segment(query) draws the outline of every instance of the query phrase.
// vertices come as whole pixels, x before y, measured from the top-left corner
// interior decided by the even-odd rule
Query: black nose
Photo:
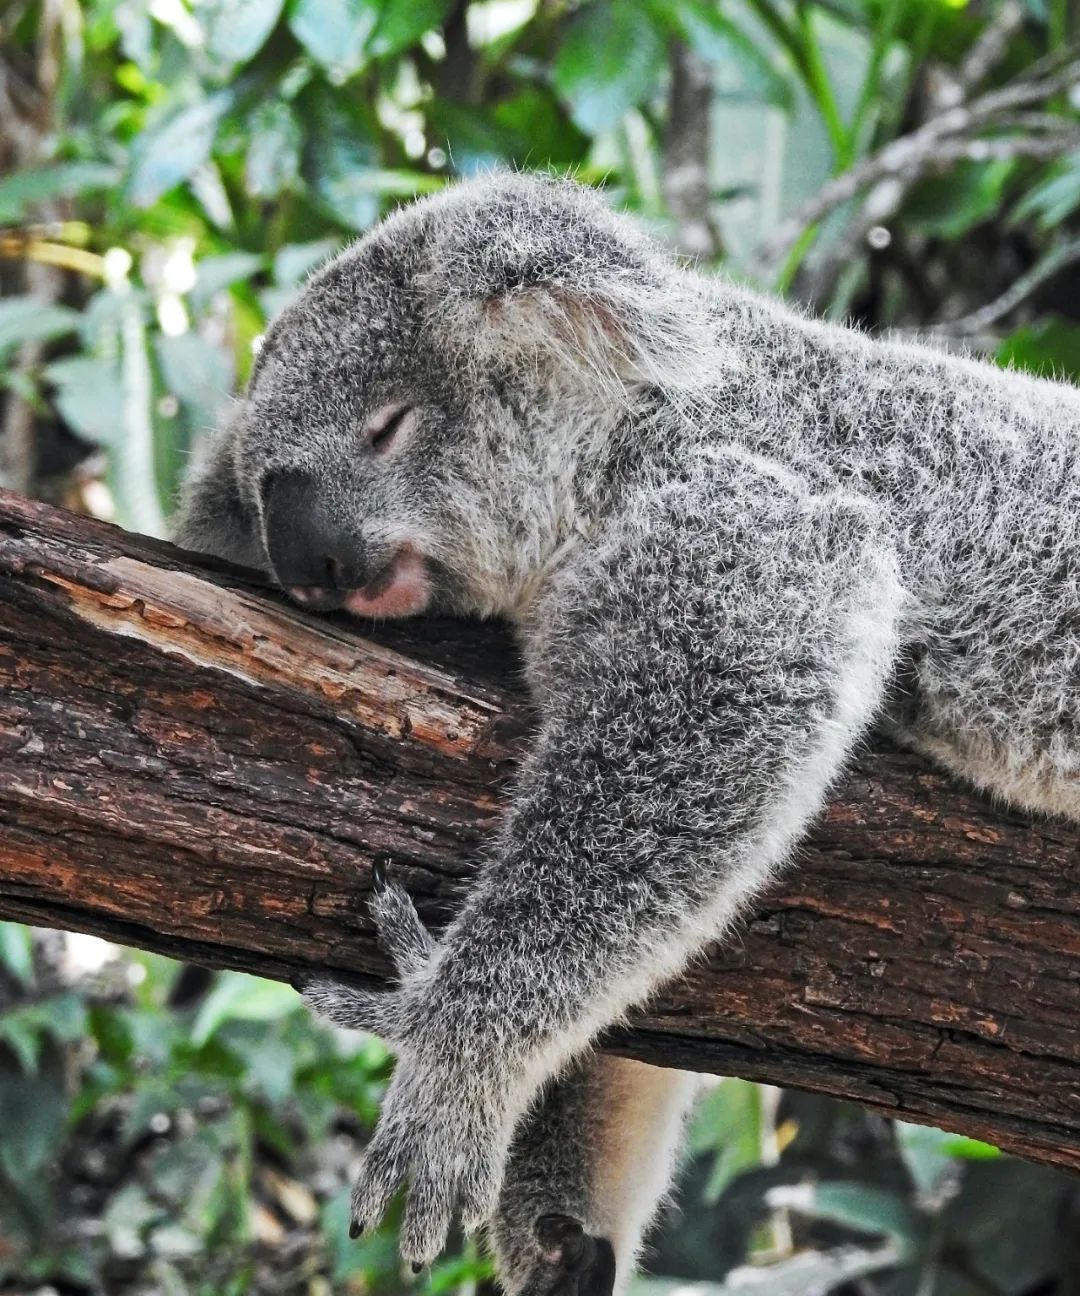
[[[268,556],[278,582],[308,606],[340,607],[346,594],[364,584],[362,543],[333,514],[326,502],[325,493],[315,479],[303,473],[289,472],[272,475],[264,495],[264,515]]]

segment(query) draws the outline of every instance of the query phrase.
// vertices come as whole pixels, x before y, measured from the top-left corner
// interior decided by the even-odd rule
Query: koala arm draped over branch
[[[542,699],[544,719],[498,847],[430,959],[405,978],[397,994],[368,996],[327,984],[310,988],[308,1001],[337,1019],[379,1031],[409,1060],[391,1087],[353,1205],[359,1226],[374,1224],[403,1180],[413,1179],[401,1238],[405,1257],[426,1263],[440,1251],[455,1207],[474,1225],[491,1216],[511,1135],[539,1086],[590,1045],[596,1034],[682,968],[780,864],[881,699],[893,653],[900,600],[893,562],[862,505],[809,499],[736,457],[705,455],[683,483],[628,499],[605,537],[564,564],[541,599],[522,642]]]
[[[354,1228],[373,1226],[400,1185],[409,1182],[401,1251],[420,1264],[442,1248],[452,1216],[489,1224],[505,1285],[514,1293],[603,1296],[628,1276],[641,1231],[666,1176],[686,1086],[661,1093],[645,1068],[621,1070],[587,1053],[594,1038],[716,937],[787,856],[859,736],[875,717],[956,770],[1019,802],[1080,816],[1080,647],[1074,630],[1080,598],[1067,576],[1080,558],[1080,489],[1076,485],[1077,392],[913,347],[887,346],[807,320],[752,294],[682,272],[585,190],[548,180],[495,176],[404,209],[320,272],[268,333],[243,405],[184,495],[178,537],[192,547],[256,559],[302,604],[386,617],[436,610],[509,617],[515,625],[542,719],[503,830],[459,916],[433,946],[401,891],[384,886],[375,916],[400,968],[400,987],[378,996],[319,981],[306,997],[335,1021],[384,1034],[401,1058],[353,1197]],[[658,1170],[651,1184],[631,1194],[598,1106],[634,1112]],[[902,655],[907,689],[898,707],[888,685]],[[587,1152],[568,1157],[564,1140],[576,1128]]]

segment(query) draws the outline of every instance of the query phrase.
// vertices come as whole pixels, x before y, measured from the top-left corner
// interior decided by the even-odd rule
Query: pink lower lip
[[[394,618],[415,615],[424,610],[430,598],[430,583],[423,559],[407,544],[398,553],[388,582],[377,594],[369,595],[362,590],[352,591],[344,600],[344,608],[353,615],[378,618]]]

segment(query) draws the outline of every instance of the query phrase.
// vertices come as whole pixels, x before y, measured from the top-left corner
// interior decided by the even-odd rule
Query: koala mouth
[[[287,586],[287,592],[300,605],[313,610],[343,609],[354,615],[369,618],[397,618],[415,615],[425,610],[431,596],[431,583],[423,558],[410,544],[403,544],[381,572],[365,585],[352,589],[306,586]]]

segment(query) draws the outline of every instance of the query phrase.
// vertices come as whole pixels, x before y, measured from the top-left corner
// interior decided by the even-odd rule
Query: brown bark
[[[370,858],[387,850],[429,921],[444,920],[501,811],[506,780],[530,723],[507,641],[492,629],[420,622],[362,637],[344,624],[305,618],[227,569],[193,569],[177,550],[8,495],[0,497],[0,915],[100,934],[195,961],[282,977],[313,966],[363,978],[385,974],[365,913]],[[608,1043],[645,1060],[806,1087],[985,1138],[1034,1159],[1080,1167],[1080,831],[995,808],[913,757],[879,743],[860,755],[791,872],[763,898],[736,934]]]

